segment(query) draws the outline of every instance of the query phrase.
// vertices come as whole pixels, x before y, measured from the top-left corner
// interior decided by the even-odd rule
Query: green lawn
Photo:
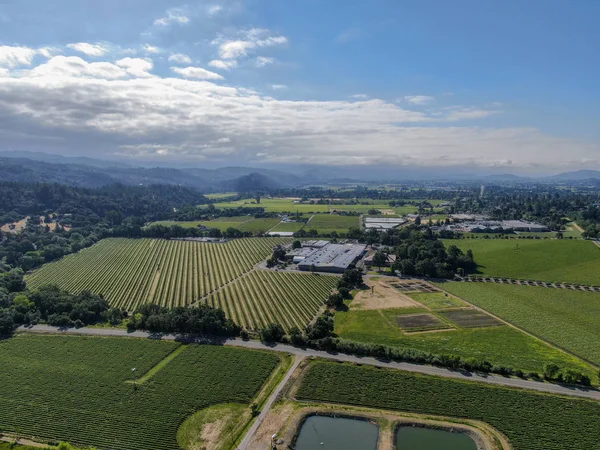
[[[465,358],[473,357],[482,360],[487,360],[494,364],[507,366],[525,371],[533,371],[541,373],[546,363],[553,362],[564,368],[571,367],[585,372],[595,380],[595,371],[587,364],[517,330],[506,325],[493,327],[465,329],[457,328],[453,330],[427,333],[404,334],[396,323],[396,316],[404,314],[431,313],[427,309],[403,308],[399,309],[337,311],[335,317],[335,331],[341,338],[362,342],[417,349],[435,354],[455,354]],[[443,317],[434,313],[438,317],[445,321]]]
[[[464,307],[469,305],[467,303],[443,292],[434,292],[432,293],[408,293],[407,295],[417,301],[429,308],[434,310],[458,307]]]
[[[480,383],[442,378],[368,366],[357,366],[332,362],[316,361],[311,364],[296,395],[300,399],[314,401],[338,403],[424,414],[472,419],[487,423],[507,436],[515,450],[600,450],[598,432],[600,425],[600,402],[582,399],[554,396],[538,392],[487,385]]]
[[[249,405],[280,360],[274,353],[243,350],[227,347],[190,345],[135,390],[131,381],[133,367],[140,378],[181,344],[174,342],[125,338],[93,338],[54,336],[18,335],[0,342],[0,429],[9,432],[19,431],[22,436],[31,436],[43,441],[68,441],[82,447],[94,446],[105,449],[157,450],[178,448],[177,433],[180,424],[195,411],[220,403],[239,403]]]
[[[307,231],[315,229],[321,234],[331,233],[332,232],[343,233],[348,232],[350,228],[359,228],[359,216],[343,216],[335,214],[315,214],[308,222],[305,227]]]
[[[480,265],[479,270],[483,275],[523,279],[530,279],[544,281],[577,283],[595,285],[600,285],[600,249],[591,242],[582,240],[534,240],[490,239],[461,239],[457,240],[444,240],[445,246],[456,245],[464,251],[472,249],[476,262]]]
[[[239,224],[239,225],[235,227],[242,231],[249,231],[255,233],[263,233],[269,230],[275,226],[281,221],[277,218],[261,218],[259,219],[254,219],[250,221]]]
[[[302,229],[305,225],[303,222],[280,222],[276,227],[271,230],[273,232],[281,231],[282,232],[296,232]]]
[[[469,301],[544,339],[600,366],[600,294],[596,293],[547,288],[484,283],[470,283],[448,282],[439,285],[444,289]]]

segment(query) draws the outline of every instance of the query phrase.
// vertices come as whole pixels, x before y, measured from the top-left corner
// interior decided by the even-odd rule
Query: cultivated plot
[[[134,386],[131,382],[132,367],[141,377],[179,347],[179,343],[125,338],[94,338],[20,335],[0,342],[0,386],[0,427],[5,431],[49,441],[65,440],[82,447],[92,446],[105,449],[166,450],[178,448],[177,431],[184,419],[194,412],[215,404],[230,403],[249,405],[280,360],[272,353],[213,346],[188,345],[147,380]]]
[[[310,218],[305,227],[306,231],[317,230],[321,234],[328,234],[333,232],[342,233],[348,232],[352,228],[359,228],[359,216],[343,216],[335,214],[316,214]]]
[[[210,296],[206,301],[209,305],[223,309],[229,318],[248,329],[257,330],[273,322],[279,323],[287,330],[294,326],[303,329],[315,316],[336,285],[338,278],[334,276],[292,273],[256,270],[241,278]]]
[[[424,414],[429,414],[478,420],[487,423],[507,436],[515,450],[579,450],[598,449],[598,425],[600,421],[600,402],[582,399],[567,398],[524,390],[485,385],[481,383],[454,380],[373,367],[317,361],[311,364],[296,395],[298,399],[387,409]]]
[[[446,246],[455,245],[465,252],[472,248],[476,262],[480,265],[478,269],[481,274],[489,276],[557,282],[564,282],[594,285],[600,285],[600,249],[591,242],[582,240],[531,240],[499,239],[459,239],[443,241]]]
[[[589,292],[500,284],[447,282],[442,284],[444,289],[522,328],[595,364],[600,366],[600,294]]]
[[[114,238],[104,240],[85,250],[44,266],[27,276],[28,287],[34,288],[47,284],[55,284],[68,291],[75,293],[87,290],[104,295],[111,305],[132,310],[139,304],[150,302],[166,306],[183,306],[190,305],[253,268],[256,264],[269,256],[274,245],[290,241],[278,238],[254,238],[233,240],[226,243],[212,243],[150,239],[134,239]]]

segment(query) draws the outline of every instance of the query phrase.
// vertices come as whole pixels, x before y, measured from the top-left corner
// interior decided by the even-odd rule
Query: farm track
[[[556,283],[532,280],[523,280],[500,277],[463,277],[454,281],[463,282],[475,282],[488,283],[507,284],[539,287],[559,289],[567,289],[579,291],[594,292],[600,292],[600,287],[596,286],[576,284],[566,283]],[[600,242],[596,244],[600,246]]]
[[[222,341],[223,345],[245,348],[281,352],[299,356],[320,358],[344,362],[388,368],[473,382],[478,382],[509,387],[527,389],[552,394],[573,397],[581,397],[600,401],[600,390],[518,379],[520,378],[509,378],[496,375],[454,371],[438,367],[378,360],[370,357],[361,357],[340,353],[331,353],[316,350],[299,348],[284,344],[268,345],[258,341],[246,341],[239,339],[231,339]],[[44,334],[63,334],[108,337],[126,337],[171,340],[183,340],[182,336],[174,335],[161,335],[140,331],[132,332],[122,329],[100,328],[61,329],[45,325],[36,325],[30,328],[20,327],[17,332]]]

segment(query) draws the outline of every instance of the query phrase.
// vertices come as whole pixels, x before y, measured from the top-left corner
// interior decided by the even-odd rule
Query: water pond
[[[336,418],[324,416],[310,416],[305,421],[302,426],[294,447],[297,450],[376,450],[378,438],[378,426],[363,420],[344,418]]]
[[[396,437],[396,450],[477,450],[477,446],[473,440],[466,434],[429,428],[402,426],[397,430]]]

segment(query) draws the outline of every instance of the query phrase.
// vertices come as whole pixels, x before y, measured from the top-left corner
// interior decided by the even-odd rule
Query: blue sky
[[[0,150],[28,149],[75,155],[229,164],[292,163],[479,166],[541,172],[569,168],[600,168],[599,86],[600,2],[582,0],[474,1],[352,1],[278,0],[173,2],[169,1],[0,0]]]

